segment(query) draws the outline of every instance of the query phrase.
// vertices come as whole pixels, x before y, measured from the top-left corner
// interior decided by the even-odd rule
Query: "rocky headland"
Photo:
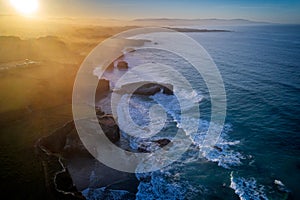
[[[109,190],[123,190],[127,191],[129,196],[134,197],[139,183],[134,174],[125,173],[110,168],[97,161],[86,149],[79,137],[75,127],[74,121],[70,121],[62,127],[54,131],[48,136],[39,139],[36,144],[36,152],[42,163],[44,170],[47,189],[56,197],[60,199],[85,199],[85,196],[80,192],[87,188],[86,195],[92,192],[92,188],[96,189],[105,187],[106,195],[109,195]],[[121,130],[110,112],[103,112],[105,105],[101,105],[95,108],[96,115],[99,123],[107,138],[113,143],[123,149]],[[145,95],[149,96],[161,92],[168,95],[173,95],[173,86],[169,84],[144,82],[132,93],[135,95]],[[95,101],[104,100],[109,100],[113,89],[109,80],[101,77],[96,90]],[[169,139],[162,139],[151,141],[150,144],[141,144],[137,151],[142,153],[145,152],[151,152],[149,146],[163,147],[171,142]],[[130,66],[125,60],[117,61],[117,65],[110,64],[107,71],[114,74],[114,70],[127,70]],[[126,93],[126,89],[137,86],[128,84],[122,87],[118,92]],[[134,151],[127,148],[128,151]]]

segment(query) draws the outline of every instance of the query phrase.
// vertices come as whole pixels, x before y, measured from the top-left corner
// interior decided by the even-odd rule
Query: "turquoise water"
[[[226,87],[228,112],[226,121],[231,124],[233,130],[229,133],[231,137],[242,141],[237,148],[246,155],[251,155],[254,161],[251,167],[245,165],[235,171],[242,176],[249,177],[253,177],[260,183],[266,187],[272,186],[272,179],[280,179],[294,194],[295,200],[300,198],[298,183],[300,179],[300,124],[299,126],[300,101],[300,26],[285,26],[275,26],[241,27],[233,28],[234,32],[227,34],[212,34],[210,35],[192,34],[192,36],[203,45],[214,59],[222,75]]]
[[[156,50],[139,50],[124,56],[131,66],[149,62],[156,62],[171,65],[187,77],[194,87],[195,93],[185,95],[189,98],[200,101],[201,116],[198,131],[191,134],[192,146],[179,160],[162,170],[150,173],[136,175],[141,182],[135,199],[279,199],[285,199],[289,198],[300,199],[299,187],[300,175],[300,136],[299,132],[300,94],[300,26],[290,25],[262,26],[221,27],[233,32],[219,33],[189,33],[188,35],[201,44],[209,53],[218,67],[224,82],[227,98],[227,112],[225,125],[216,149],[203,157],[199,151],[199,146],[208,127],[210,119],[210,97],[204,82],[194,69],[185,61],[167,52]],[[167,124],[158,137],[172,138],[180,122],[180,108],[175,96],[169,96],[159,93],[150,97],[132,96],[130,114],[135,122],[140,125],[147,125],[149,105],[159,103],[167,112]],[[132,149],[137,148],[139,140],[130,139]]]

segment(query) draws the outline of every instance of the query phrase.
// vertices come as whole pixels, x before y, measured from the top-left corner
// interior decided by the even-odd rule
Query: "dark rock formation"
[[[62,152],[66,144],[67,136],[71,131],[75,129],[75,125],[73,121],[71,121],[67,123],[62,127],[58,129],[48,136],[40,140],[39,144],[49,150],[50,152],[55,153]]]
[[[143,95],[153,95],[161,91],[163,91],[163,93],[169,95],[173,95],[173,86],[169,84],[164,84],[152,83],[148,83],[146,84],[145,84],[134,91],[134,94]]]
[[[171,142],[169,139],[161,139],[157,140],[153,141],[153,142],[158,144],[160,148],[161,146],[161,148],[167,145]]]
[[[223,151],[221,147],[214,145],[213,148],[220,152],[222,152]]]
[[[137,51],[133,48],[126,48],[125,51],[127,53],[131,53]]]
[[[44,170],[46,186],[48,191],[50,195],[54,195],[55,199],[65,199],[76,200],[85,199],[83,195],[77,189],[74,185],[73,181],[67,169],[65,168],[62,157],[70,152],[66,147],[71,144],[74,151],[75,148],[78,153],[78,150],[87,152],[81,143],[79,138],[77,134],[78,133],[74,134],[75,126],[73,121],[70,121],[60,128],[55,131],[50,135],[46,137],[39,139],[35,146],[36,148],[36,152],[41,161]],[[75,137],[76,144],[70,141],[69,137]]]
[[[74,121],[70,121],[60,128],[54,131],[53,133],[46,137],[39,139],[35,145],[37,154],[41,160],[44,169],[46,184],[50,192],[54,194],[58,199],[85,199],[82,195],[73,184],[73,181],[63,161],[64,159],[68,159],[74,157],[82,156],[86,158],[93,158],[86,149],[82,143],[77,133],[75,126]],[[112,116],[104,114],[100,109],[96,109],[99,123],[103,131],[110,141],[115,143],[119,141],[120,137],[120,131],[118,126],[115,122]]]
[[[96,107],[95,109],[96,113],[97,116],[101,116],[105,115],[105,112],[102,111],[100,107]]]
[[[65,141],[65,146],[64,146],[62,151],[60,152],[63,153],[65,155],[80,154],[88,154],[87,150],[86,149],[82,143],[77,133],[76,129],[72,130],[68,135],[67,133]]]
[[[66,171],[62,172],[58,174],[57,173],[56,180],[57,188],[58,190],[67,191],[71,191],[76,192],[76,188],[74,187],[73,182],[69,174],[68,170],[67,169]]]
[[[76,153],[84,154],[88,154],[87,150],[86,149],[82,143],[76,131],[74,121],[71,121],[67,123],[62,127],[58,129],[48,136],[41,139],[38,143],[38,145],[42,147],[48,151],[52,153],[60,153],[64,156]]]
[[[142,95],[149,96],[156,94],[156,93],[161,92],[167,95],[173,95],[173,85],[166,83],[160,83],[154,82],[145,81],[141,82],[137,82],[126,84],[121,86],[121,88],[116,88],[115,87],[114,92],[122,94],[131,93],[138,95]]]
[[[291,196],[291,191],[279,180],[274,180],[274,183],[277,189],[280,193],[285,194],[284,196],[287,197],[284,199],[292,199]]]
[[[118,142],[120,139],[120,130],[114,119],[111,115],[104,115],[102,116],[98,116],[98,118],[99,124],[100,124],[103,131],[110,141],[114,143]]]
[[[171,85],[167,86],[169,87],[163,86],[163,93],[167,95],[173,95],[174,94],[173,91],[173,86]]]
[[[149,145],[142,144],[140,145],[139,146],[137,149],[138,152],[145,153],[150,153],[151,151],[149,149]]]
[[[119,61],[117,65],[118,69],[120,70],[124,70],[128,69],[128,63],[125,61]]]
[[[110,89],[109,81],[105,79],[101,79],[98,81],[97,90],[96,92],[99,93],[105,93],[109,91]]]
[[[73,153],[88,153],[81,141],[76,131],[74,121],[70,121],[47,137],[43,138],[39,141],[39,145],[44,147],[52,153],[62,153],[66,155]],[[120,137],[120,132],[119,128],[114,119],[111,115],[98,115],[98,120],[101,127],[106,136],[110,139],[110,141],[114,143],[119,141]]]
[[[114,62],[112,62],[106,69],[106,71],[113,71],[114,69]]]
[[[159,148],[162,148],[167,145],[171,142],[169,139],[163,138],[165,139],[160,139],[151,141],[149,142],[145,142],[139,145],[138,150],[137,148],[138,152],[145,153],[149,153],[155,151]]]
[[[149,83],[150,84],[146,84],[139,88],[134,91],[134,94],[143,95],[153,95],[161,91],[161,86],[157,84]]]

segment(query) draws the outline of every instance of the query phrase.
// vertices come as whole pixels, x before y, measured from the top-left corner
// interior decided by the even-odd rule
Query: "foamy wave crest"
[[[105,41],[96,47],[83,63],[76,78],[73,95],[73,114],[76,127],[81,140],[90,152],[101,162],[117,170],[133,173],[149,172],[149,170],[157,170],[165,167],[180,159],[193,143],[190,136],[197,133],[200,118],[199,103],[202,98],[195,89],[198,84],[192,81],[193,77],[197,79],[201,76],[209,91],[211,107],[211,121],[220,125],[213,129],[209,128],[204,140],[204,146],[214,146],[219,138],[226,115],[226,93],[221,75],[216,65],[208,53],[200,44],[190,37],[184,34],[171,30],[160,28],[137,28],[117,35]],[[86,123],[81,123],[78,119],[89,117],[96,120],[97,116],[93,109],[85,105],[94,105],[95,90],[99,81],[95,78],[94,73],[101,77],[105,74],[105,70],[111,63],[122,55],[122,49],[131,46],[139,46],[137,51],[146,52],[152,52],[155,56],[145,62],[136,62],[137,64],[123,71],[121,76],[110,85],[115,87],[111,94],[110,105],[112,115],[116,120],[121,130],[132,137],[147,139],[158,135],[164,127],[171,132],[171,142],[151,153],[134,151],[127,151],[111,143],[105,136],[98,124],[93,124],[92,132],[88,133],[91,129]],[[149,83],[154,83],[168,88],[177,100],[180,106],[178,110],[167,107],[160,103],[152,105],[148,110],[139,112],[144,115],[130,115],[130,107],[139,107],[129,102],[136,90]],[[175,66],[173,56],[189,64],[185,67],[179,68]],[[170,127],[165,123],[169,116],[173,116],[178,128]],[[136,170],[140,162],[149,164],[142,172]],[[144,122],[136,123],[135,116],[148,116]],[[96,136],[102,139],[96,140],[85,136],[94,134],[95,130],[100,133]],[[150,37],[153,42],[145,43],[143,37]],[[168,53],[168,57],[161,56],[162,52]],[[166,59],[173,62],[159,62]],[[111,157],[112,151],[114,155],[113,161]],[[173,105],[167,100],[168,106]],[[162,139],[168,140],[164,135]],[[98,68],[97,73],[94,68]],[[189,74],[191,70],[195,72]]]
[[[218,166],[228,169],[233,166],[237,166],[242,165],[242,160],[246,158],[240,153],[232,149],[232,146],[238,145],[241,142],[237,140],[232,142],[229,138],[228,133],[231,130],[229,125],[225,125],[223,130],[217,142],[213,147],[209,147],[207,151],[206,148],[202,148],[201,152],[200,152],[203,157],[210,161],[218,163]],[[208,127],[209,127],[209,122],[204,120],[201,120],[198,132],[196,133],[191,134],[191,138],[194,144],[198,146],[201,149]],[[211,124],[210,127],[212,128],[219,125],[213,124]]]
[[[228,132],[231,132],[231,128],[228,124],[225,125],[217,143],[213,147],[206,149],[202,149],[203,152],[200,152],[207,160],[218,163],[218,165],[227,169],[233,166],[238,166],[242,164],[241,160],[246,158],[239,152],[235,151],[231,149],[231,146],[239,145],[240,141],[233,141],[229,140]],[[179,104],[174,96],[168,96],[161,93],[157,93],[151,98],[164,107],[167,113],[171,115],[176,123],[178,128],[181,128],[180,122],[181,118]],[[201,149],[207,133],[208,129],[210,125],[211,130],[215,130],[218,131],[219,129],[218,125],[213,123],[214,122],[209,122],[205,120],[200,120],[199,127],[197,132],[191,132],[185,134],[189,135],[194,144]],[[196,93],[188,95],[187,93],[186,96],[194,101],[194,102],[202,99],[202,96]],[[193,116],[189,116],[189,119],[186,121],[192,124],[199,121],[197,118],[193,118]],[[187,110],[192,106],[186,104],[185,107],[180,109]]]
[[[256,180],[252,177],[247,179],[240,177],[237,178],[233,176],[233,171],[231,174],[231,182],[230,189],[231,187],[240,198],[242,200],[268,200],[267,195],[266,197],[264,186],[260,185],[257,184]]]
[[[165,123],[166,117],[163,113],[156,114],[156,117],[152,117],[150,121],[152,112],[151,111],[154,105],[153,102],[147,101],[133,97],[130,99],[128,108],[130,109],[126,110],[127,100],[129,95],[125,94],[127,95],[123,95],[117,109],[118,115],[118,122],[120,126],[125,132],[129,133],[133,136],[138,136],[141,138],[147,138],[154,135],[162,129]],[[135,123],[130,123],[129,116],[130,114],[131,120]],[[159,112],[161,110],[157,109],[153,111]],[[136,128],[137,124],[141,128],[139,129]]]
[[[82,191],[83,196],[88,200],[100,200],[98,199],[105,200],[125,200],[123,199],[129,200],[133,200],[135,199],[135,195],[128,192],[129,191],[121,190],[114,190],[108,189],[105,187],[101,187],[103,188],[95,188],[97,189],[89,188],[85,189],[87,190]]]
[[[136,200],[151,200],[156,199],[161,200],[170,199],[168,200],[175,199],[181,200],[186,199],[192,199],[201,196],[201,194],[207,191],[207,190],[204,186],[200,185],[196,187],[194,186],[188,181],[182,178],[183,171],[182,173],[183,168],[182,163],[177,163],[171,168],[165,168],[165,169],[149,173],[137,174],[136,175],[140,182],[136,196]]]
[[[151,98],[158,103],[165,109],[167,113],[171,115],[176,123],[178,123],[178,127],[182,127],[180,126],[181,118],[181,112],[188,112],[189,110],[194,108],[194,104],[190,104],[190,102],[197,103],[199,103],[203,98],[203,96],[195,91],[194,89],[192,92],[188,93],[184,91],[180,91],[181,95],[186,97],[185,98],[190,101],[188,101],[184,102],[180,105],[176,97],[172,95],[166,95],[162,93],[158,93],[150,97]],[[190,115],[189,117],[191,118],[194,116]],[[196,122],[199,119],[195,119]],[[192,113],[194,112],[189,112]]]

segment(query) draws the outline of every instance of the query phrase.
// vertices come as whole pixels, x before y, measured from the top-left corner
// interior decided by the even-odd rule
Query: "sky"
[[[150,18],[173,18],[196,19],[218,18],[225,19],[245,19],[257,21],[261,21],[283,23],[300,23],[300,0],[254,0],[250,1],[238,0],[152,0],[148,1],[136,0],[39,0],[39,11],[35,14],[40,16],[61,17],[95,17],[115,19],[125,19]],[[9,0],[0,0],[0,14],[15,14],[14,8],[10,5]]]

